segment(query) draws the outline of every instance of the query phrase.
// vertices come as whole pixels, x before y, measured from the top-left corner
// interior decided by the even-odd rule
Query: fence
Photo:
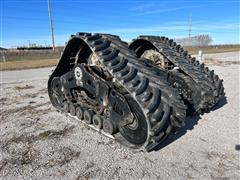
[[[64,48],[56,48],[54,51],[50,50],[4,50],[0,51],[0,61],[2,62],[9,61],[26,60],[36,60],[51,59],[55,59],[59,58],[63,49]]]

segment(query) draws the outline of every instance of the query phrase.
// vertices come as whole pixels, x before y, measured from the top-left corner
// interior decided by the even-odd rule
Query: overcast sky
[[[202,34],[209,34],[213,39],[213,44],[233,44],[240,43],[239,34],[239,30],[240,26],[239,21],[239,0],[175,0],[145,0],[123,0],[119,1],[113,0],[51,0],[53,23],[56,42],[57,45],[63,45],[68,39],[70,35],[80,31],[91,32],[97,32],[110,33],[120,35],[123,40],[129,41],[137,36],[141,34],[160,35],[168,36],[172,38],[187,37],[189,32],[189,14],[192,13],[192,36]],[[14,47],[24,45],[28,45],[29,42],[42,45],[51,44],[51,35],[49,27],[47,0],[1,0],[1,46],[6,47]]]

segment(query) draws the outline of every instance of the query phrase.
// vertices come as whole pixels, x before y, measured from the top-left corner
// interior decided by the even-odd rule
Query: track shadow
[[[213,111],[214,111],[222,107],[226,104],[227,104],[227,97],[225,96],[223,97],[222,97],[218,103],[210,110]]]
[[[163,148],[172,143],[176,140],[178,139],[187,133],[187,131],[190,131],[194,129],[194,126],[198,124],[198,122],[201,118],[199,114],[194,114],[196,115],[191,115],[187,116],[185,123],[186,125],[183,127],[179,129],[172,135],[160,144],[153,150],[156,151],[157,151]],[[224,97],[222,97],[217,105],[212,108],[210,112],[213,111],[214,111],[222,107],[226,104],[227,104],[227,99],[225,95]]]
[[[183,127],[177,130],[177,132],[176,132],[168,138],[163,142],[157,146],[154,150],[157,151],[163,148],[172,143],[179,138],[187,133],[188,130],[190,130],[194,129],[194,126],[197,125],[198,121],[202,118],[198,115],[193,115],[195,116],[188,116],[186,119],[185,124],[187,124]]]

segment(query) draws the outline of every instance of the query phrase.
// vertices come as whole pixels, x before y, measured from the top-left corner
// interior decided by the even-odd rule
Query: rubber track
[[[165,37],[153,36],[140,36],[135,40],[141,40],[141,39],[145,40],[149,42],[166,58],[170,61],[176,66],[180,68],[185,74],[192,78],[193,81],[195,81],[201,90],[203,95],[210,93],[209,100],[202,103],[198,105],[197,111],[200,113],[209,111],[212,107],[218,103],[221,98],[225,95],[224,90],[223,84],[223,80],[219,78],[219,76],[214,73],[214,69],[210,71],[208,67],[205,67],[204,63],[201,63],[194,58],[189,55],[187,51],[184,51],[182,47],[171,39]]]
[[[179,127],[183,126],[186,114],[186,107],[178,94],[167,82],[165,78],[168,77],[159,77],[156,72],[152,71],[146,72],[146,69],[150,70],[152,68],[136,61],[137,58],[134,52],[128,49],[128,44],[121,41],[119,37],[106,34],[77,33],[76,35],[71,36],[69,43],[74,39],[78,38],[84,41],[100,59],[101,64],[111,73],[114,78],[114,80],[121,84],[134,98],[138,103],[142,109],[147,119],[149,132],[147,140],[143,147],[148,151],[152,150],[167,137],[174,130]]]

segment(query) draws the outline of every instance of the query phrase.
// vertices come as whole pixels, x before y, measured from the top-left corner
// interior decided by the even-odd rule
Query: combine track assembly
[[[181,96],[182,96],[189,109],[192,109],[197,112],[201,114],[208,111],[219,102],[219,101],[225,94],[224,89],[222,82],[224,81],[217,76],[212,69],[211,72],[208,67],[198,61],[193,57],[190,56],[187,51],[184,51],[182,47],[178,45],[171,39],[165,37],[151,36],[139,36],[137,39],[133,40],[129,46],[130,49],[135,51],[136,54],[139,59],[153,64],[161,68],[168,70],[170,75],[168,80],[174,88],[176,88]]]
[[[58,64],[49,79],[48,84],[48,91],[51,102],[57,109],[83,121],[89,126],[106,134],[122,144],[135,149],[151,151],[167,137],[178,128],[184,125],[186,113],[186,107],[181,97],[169,82],[169,74],[166,70],[155,67],[148,63],[143,61],[139,61],[134,51],[130,50],[127,44],[120,40],[118,36],[102,34],[78,33],[71,37],[66,46]]]

